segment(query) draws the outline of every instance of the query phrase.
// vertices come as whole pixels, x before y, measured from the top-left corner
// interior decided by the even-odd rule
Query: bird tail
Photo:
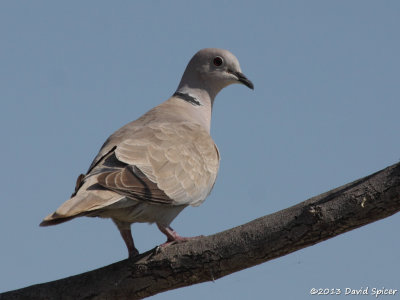
[[[45,218],[39,225],[39,226],[43,226],[42,227],[55,225],[66,222],[79,216],[76,215],[74,216],[65,217],[59,216],[58,217],[56,213],[53,213]]]
[[[74,196],[65,202],[53,213],[44,218],[44,219],[40,224],[40,226],[47,226],[56,225],[68,221],[77,217],[86,216],[98,216],[98,212],[103,208],[117,202],[124,197],[112,191],[106,190],[101,190],[101,195],[98,191],[94,190],[86,193],[86,191]]]

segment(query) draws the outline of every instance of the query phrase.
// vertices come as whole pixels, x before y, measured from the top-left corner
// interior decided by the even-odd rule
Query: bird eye
[[[223,63],[223,61],[222,57],[218,56],[216,56],[213,60],[213,64],[218,67],[219,65],[220,67]]]

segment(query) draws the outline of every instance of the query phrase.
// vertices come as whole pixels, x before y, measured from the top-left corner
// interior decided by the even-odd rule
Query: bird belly
[[[112,205],[111,205],[101,212],[99,212],[98,216],[101,217],[111,218],[119,221],[133,223],[157,223],[163,225],[168,226],[173,220],[187,205],[181,205],[177,206],[171,205],[163,205],[151,204],[140,201],[136,201],[128,198],[125,198]]]

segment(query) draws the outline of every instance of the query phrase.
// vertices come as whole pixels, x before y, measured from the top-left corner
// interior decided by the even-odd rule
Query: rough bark
[[[172,245],[161,249],[155,248],[134,259],[127,259],[99,269],[63,279],[36,285],[0,294],[0,300],[18,299],[139,299],[165,291],[216,279],[304,248],[351,230],[394,214],[400,210],[400,162],[378,172],[335,189],[278,212],[260,218],[248,223],[214,235],[204,237],[184,243]]]

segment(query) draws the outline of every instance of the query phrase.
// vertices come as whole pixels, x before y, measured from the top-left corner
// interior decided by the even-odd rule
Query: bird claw
[[[189,241],[190,240],[196,239],[204,237],[204,235],[195,236],[193,237],[183,237],[176,235],[178,236],[175,236],[174,240],[168,240],[164,243],[159,246],[159,247],[163,248],[167,246],[176,244]]]
[[[139,255],[139,251],[135,248],[133,251],[129,252],[129,259],[131,259],[137,257]]]

